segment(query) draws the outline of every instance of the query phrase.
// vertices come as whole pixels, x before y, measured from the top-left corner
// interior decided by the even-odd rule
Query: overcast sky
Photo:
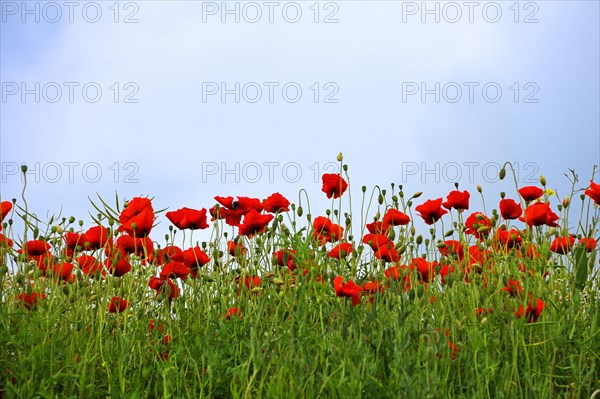
[[[600,164],[599,5],[598,1],[470,2],[400,2],[386,1],[278,2],[139,1],[135,2],[27,2],[2,0],[0,157],[2,165],[1,200],[20,196],[22,181],[16,170],[22,162],[29,165],[28,206],[41,218],[58,213],[84,219],[92,209],[88,197],[100,196],[114,202],[114,192],[125,198],[141,195],[154,197],[155,208],[211,207],[215,195],[267,196],[277,190],[296,203],[300,188],[308,191],[315,216],[329,206],[321,190],[320,174],[336,170],[335,156],[341,151],[350,168],[354,213],[360,214],[360,186],[403,184],[407,193],[424,191],[423,199],[445,196],[457,181],[472,193],[473,209],[481,205],[474,188],[479,183],[495,207],[501,190],[515,197],[513,186],[497,181],[498,164],[514,161],[520,186],[536,184],[541,173],[562,197],[571,189],[565,174],[572,168],[581,176],[577,188],[588,186],[593,166]],[[154,239],[160,242],[169,222],[163,216]]]

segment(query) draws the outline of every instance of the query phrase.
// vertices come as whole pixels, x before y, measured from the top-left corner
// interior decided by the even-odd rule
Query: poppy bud
[[[477,191],[480,193],[482,193],[482,187],[479,185],[477,185]]]
[[[568,208],[570,204],[570,198],[571,197],[567,196],[563,199],[562,203],[565,208]]]
[[[384,200],[384,198],[382,194],[379,194],[378,198],[378,202],[381,206],[383,204]]]
[[[301,217],[303,213],[303,209],[302,206],[299,206],[297,212],[298,216]]]
[[[423,238],[422,235],[418,235],[416,238],[416,244],[419,245],[423,242]]]
[[[27,165],[26,164],[22,164],[21,167],[21,169],[22,173],[26,173],[28,169]]]
[[[274,283],[272,284],[279,285],[283,285],[285,283],[283,279],[279,278],[273,278],[272,282]]]
[[[547,182],[546,183],[546,178],[542,175],[541,174],[539,180],[541,184],[541,185],[545,187]]]
[[[338,162],[342,162],[343,160],[343,154],[340,152],[337,156],[337,160]]]
[[[499,174],[499,179],[502,180],[503,180],[506,174],[506,169],[503,167],[504,168],[500,169]]]
[[[413,194],[412,198],[415,199],[419,197],[424,193],[422,192],[415,192],[417,193]]]

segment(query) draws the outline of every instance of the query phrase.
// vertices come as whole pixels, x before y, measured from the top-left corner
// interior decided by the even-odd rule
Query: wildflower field
[[[322,191],[309,194],[330,198],[330,209],[311,213],[309,195],[303,190],[294,204],[277,192],[263,199],[244,197],[242,193],[217,193],[214,203],[173,210],[155,210],[151,197],[94,201],[89,204],[96,223],[88,226],[74,217],[41,221],[27,205],[26,197],[1,202],[0,267],[0,398],[159,398],[455,398],[600,398],[600,272],[598,250],[600,211],[600,186],[594,176],[581,182],[573,172],[571,193],[559,199],[541,176],[536,186],[514,186],[513,192],[497,193],[497,202],[484,204],[484,212],[468,211],[473,202],[483,203],[482,188],[470,193],[450,186],[445,200],[392,184],[386,189],[362,187],[362,197],[350,197],[351,180],[340,153],[340,174],[323,174]],[[155,237],[152,230],[159,222],[170,226],[167,236]],[[210,240],[199,242],[194,236],[195,230],[210,230]],[[511,179],[510,163],[500,171],[500,179]]]

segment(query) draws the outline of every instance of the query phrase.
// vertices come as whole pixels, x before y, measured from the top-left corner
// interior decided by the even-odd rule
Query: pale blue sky
[[[0,155],[2,164],[1,199],[19,197],[22,186],[20,177],[11,173],[15,165],[25,162],[33,169],[38,162],[38,175],[31,174],[27,197],[30,208],[43,218],[64,208],[63,215],[84,218],[91,209],[87,197],[97,193],[111,200],[116,190],[122,197],[155,196],[155,208],[211,207],[214,195],[241,195],[265,197],[277,190],[296,202],[299,189],[308,189],[316,214],[329,205],[321,191],[320,176],[341,150],[350,166],[355,214],[359,214],[360,185],[404,183],[407,192],[424,191],[423,200],[447,195],[459,171],[461,187],[474,192],[479,183],[490,196],[488,206],[495,206],[500,190],[516,196],[510,185],[495,180],[496,163],[518,162],[520,186],[533,184],[541,172],[562,196],[570,187],[563,174],[574,168],[582,179],[578,187],[587,186],[593,165],[600,164],[599,3],[595,1],[543,1],[518,3],[518,16],[513,2],[478,2],[471,23],[464,2],[428,2],[440,9],[440,23],[434,21],[435,15],[422,13],[421,2],[359,1],[276,3],[270,24],[266,2],[227,2],[231,7],[240,6],[240,23],[221,13],[222,2],[161,1],[120,2],[118,17],[113,2],[82,2],[73,11],[73,23],[68,22],[68,8],[61,6],[62,17],[56,22],[55,10],[40,2],[27,2],[29,8],[40,7],[39,23],[22,9],[22,2],[1,1],[1,77],[2,85]],[[225,84],[230,90],[240,83],[240,102],[202,91]],[[435,103],[435,94],[411,95],[405,90],[415,87],[433,89],[439,81],[440,103]],[[90,98],[98,86],[103,94],[97,103],[88,103],[81,92],[88,83]],[[21,98],[22,84],[35,91],[35,82],[40,84],[38,104],[33,93]],[[160,242],[169,222],[163,216],[154,239]],[[97,4],[102,13],[97,24],[85,21],[94,18]],[[252,104],[257,85],[263,90],[261,100]],[[60,100],[52,104],[57,85],[63,91]],[[303,91],[297,102],[290,101],[298,86]],[[297,23],[289,23],[297,9],[303,12]],[[496,102],[490,102],[498,86],[503,91]],[[233,170],[238,162],[239,170],[222,176],[222,167]],[[457,23],[448,22],[457,17],[455,3],[463,14]],[[257,10],[262,11],[262,19],[251,24]],[[463,96],[452,104],[459,86]],[[69,85],[73,86],[73,103],[69,102]],[[473,102],[469,102],[469,87],[474,87]],[[269,102],[269,87],[273,87],[273,103]],[[474,195],[472,209],[481,205]],[[137,23],[122,23],[127,16]],[[338,23],[323,23],[326,17]],[[263,175],[256,177],[256,165]]]

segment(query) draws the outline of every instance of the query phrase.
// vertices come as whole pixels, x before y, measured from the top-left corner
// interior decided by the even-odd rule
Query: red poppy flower
[[[322,187],[322,191],[327,194],[327,198],[338,198],[347,190],[348,186],[347,182],[342,178],[340,174],[323,174],[322,179],[323,184]]]
[[[123,232],[136,237],[142,237],[148,235],[152,228],[155,219],[154,212],[150,199],[146,198],[136,197],[129,201],[126,208],[121,213],[119,220],[121,224],[118,231]]]
[[[224,219],[227,224],[231,226],[239,226],[241,220],[245,213],[242,209],[230,209],[222,207],[217,208],[216,206],[209,209],[209,212],[213,219],[213,220],[218,219]]]
[[[112,274],[116,277],[121,277],[131,271],[132,267],[129,261],[129,257],[127,255],[123,255],[119,254],[112,258],[106,258],[104,262],[106,269]]]
[[[366,294],[369,295],[374,295],[378,293],[382,293],[384,292],[384,288],[380,281],[370,281],[365,283],[364,283],[361,288],[361,292]]]
[[[522,318],[524,313],[528,323],[537,322],[542,312],[545,307],[545,302],[537,297],[536,299],[531,301],[524,312],[522,304],[519,309],[515,314],[516,318]]]
[[[416,207],[415,210],[420,213],[421,218],[422,217],[426,224],[430,225],[435,223],[438,220],[445,214],[447,213],[447,210],[441,208],[442,198],[439,198],[435,200],[428,200],[424,203]]]
[[[188,229],[192,230],[199,229],[205,229],[209,227],[207,223],[207,212],[206,208],[199,210],[192,209],[185,207],[175,211],[167,212],[166,216],[177,228],[182,229]]]
[[[472,234],[479,239],[484,239],[490,233],[491,229],[491,220],[486,216],[480,212],[475,212],[468,217],[465,222],[465,227],[467,227],[465,231],[466,234]]]
[[[129,302],[124,299],[121,298],[116,296],[113,296],[110,302],[108,307],[108,311],[111,313],[120,313],[124,311],[128,307],[129,303]]]
[[[88,255],[82,255],[77,258],[77,264],[84,274],[88,275],[92,275],[98,272],[103,276],[106,274],[102,264],[94,256]]]
[[[99,226],[94,226],[88,229],[81,237],[84,241],[78,244],[82,246],[82,250],[96,250],[105,246],[111,239],[109,231],[105,227],[98,225]]]
[[[77,248],[77,246],[80,246],[80,250],[83,250],[83,246],[85,242],[87,239],[84,234],[81,234],[73,232],[67,231],[63,237],[65,244],[70,251],[75,251]]]
[[[411,280],[410,267],[403,265],[400,266],[396,265],[385,270],[384,273],[388,279],[394,280],[398,281],[403,280],[403,290],[407,290],[411,288]]]
[[[12,202],[8,201],[4,201],[0,203],[0,221],[1,223],[4,219],[12,209]]]
[[[170,256],[170,261],[181,262],[188,266],[192,271],[201,267],[205,265],[210,262],[210,257],[198,246],[186,249],[180,253]]]
[[[236,282],[241,286],[245,286],[246,288],[251,290],[251,289],[260,287],[262,281],[260,277],[256,276],[246,276],[243,280],[240,276],[236,277]],[[239,296],[239,291],[238,294]]]
[[[416,269],[418,272],[422,281],[426,283],[430,282],[434,276],[435,273],[434,269],[438,262],[429,262],[422,257],[412,258],[410,265],[411,269]]]
[[[342,283],[343,279],[342,276],[336,276],[333,281],[333,285],[335,290],[336,296],[341,297],[350,297],[352,301],[353,306],[360,304],[361,300],[360,296],[361,288],[357,285],[351,280],[344,284]]]
[[[439,274],[441,278],[442,283],[446,285],[446,278],[449,274],[454,272],[456,267],[452,264],[445,264],[440,267]]]
[[[369,233],[374,234],[383,234],[387,233],[387,229],[391,226],[389,225],[384,225],[383,221],[374,221],[374,222],[366,224],[367,230],[368,228]]]
[[[386,262],[398,262],[400,259],[400,255],[395,248],[393,244],[386,244],[388,245],[381,246],[374,254],[375,257]]]
[[[126,254],[130,254],[134,253],[139,256],[144,257],[154,251],[154,245],[152,240],[147,236],[136,238],[129,235],[121,235],[117,240],[116,246],[122,253]]]
[[[155,262],[155,265],[162,265],[170,260],[172,256],[179,254],[183,252],[178,246],[169,245],[157,250],[150,258],[150,262]]]
[[[41,255],[29,256],[28,257],[29,259],[35,261],[35,262],[39,268],[44,273],[41,275],[45,276],[47,271],[48,267],[50,267],[54,264],[53,255],[48,252]]]
[[[593,238],[587,238],[583,237],[579,242],[579,244],[583,245],[585,248],[587,252],[593,252],[596,248],[598,243],[596,242],[598,241]]]
[[[238,196],[238,201],[233,203],[234,208],[236,207],[244,211],[244,214],[250,212],[248,211],[254,210],[260,214],[264,208],[262,202],[259,198],[255,198]]]
[[[469,205],[470,193],[466,190],[462,192],[457,190],[454,190],[449,193],[446,201],[441,204],[447,209],[451,209],[453,208],[459,211],[465,210],[469,210]]]
[[[53,276],[62,280],[66,281],[70,281],[73,277],[72,272],[75,266],[71,263],[65,262],[61,262],[63,263],[58,263],[51,266],[51,271]]]
[[[519,280],[507,279],[507,285],[501,290],[508,292],[511,297],[514,297],[522,293],[523,293],[523,289]]]
[[[296,254],[296,250],[290,249],[284,249],[273,252],[273,261],[279,266],[287,266],[291,271],[295,270],[294,257]]]
[[[546,225],[550,227],[558,227],[558,224],[555,222],[560,218],[555,213],[551,211],[549,203],[536,202],[530,205],[526,208],[524,212],[524,216],[518,219],[526,223],[530,226],[535,226]]]
[[[241,256],[246,255],[247,251],[243,244],[241,243],[236,244],[235,242],[231,240],[227,242],[228,247],[228,251],[231,256]]]
[[[571,250],[575,243],[575,238],[571,236],[565,237],[555,237],[551,245],[550,250],[553,252],[560,254],[566,254]]]
[[[239,234],[251,237],[256,234],[265,231],[266,227],[271,221],[275,217],[271,214],[261,215],[255,209],[251,209],[244,217],[243,223],[239,225]]]
[[[507,248],[513,248],[522,244],[522,238],[518,230],[514,229],[508,230],[500,229],[500,228],[496,230],[496,235],[499,241]]]
[[[512,199],[502,199],[499,204],[500,212],[503,218],[508,220],[516,219],[521,216],[523,211],[520,204],[518,204]]]
[[[523,199],[527,202],[529,202],[535,200],[539,198],[543,195],[544,191],[541,189],[537,187],[533,186],[528,186],[518,189],[519,193]]]
[[[219,196],[215,196],[214,198],[221,206],[232,209],[234,207],[233,202],[234,204],[234,199],[232,196],[224,197]]]
[[[183,280],[187,279],[187,277],[190,272],[190,267],[183,263],[175,261],[173,261],[164,265],[160,273],[160,278],[164,280],[168,278],[180,278]]]
[[[586,195],[590,197],[595,203],[595,204],[600,205],[600,184],[597,184],[590,180],[590,187],[583,193]]]
[[[332,223],[330,219],[326,217],[320,216],[313,221],[314,234],[314,238],[318,240],[319,245],[323,245],[327,242],[334,242],[339,240],[343,237],[344,229],[339,225]]]
[[[384,232],[391,226],[407,225],[410,221],[410,217],[403,213],[398,210],[390,208],[386,213],[383,218],[382,223],[383,221],[383,228]]]
[[[476,263],[483,266],[487,263],[490,257],[491,253],[488,249],[480,249],[478,245],[473,245],[468,248],[469,260],[469,265],[472,265]]]
[[[0,232],[0,246],[4,246],[11,247],[13,246],[13,241],[2,234]]]
[[[179,287],[171,280],[167,278],[166,280],[155,277],[152,277],[149,282],[148,286],[156,291],[156,299],[159,295],[163,295],[170,300],[177,298],[179,295]]]
[[[386,246],[390,244],[393,245],[393,244],[386,235],[380,234],[366,234],[363,238],[362,242],[370,246],[373,251],[378,251],[382,247]]]
[[[341,243],[336,246],[331,250],[328,252],[328,256],[332,258],[335,258],[340,259],[344,257],[353,251],[353,247],[351,243],[345,242],[346,243]]]
[[[290,202],[284,197],[280,193],[276,192],[265,199],[262,203],[263,207],[266,212],[274,213],[285,212],[289,211]]]
[[[456,255],[459,261],[464,259],[464,250],[463,246],[461,242],[456,240],[446,240],[444,242],[445,246],[438,248],[439,251],[443,256]]]
[[[235,307],[231,307],[233,308],[228,309],[227,313],[226,311],[225,318],[228,320],[232,319],[230,318],[237,315],[240,319],[241,317],[239,314],[239,308]]]
[[[18,298],[21,303],[27,310],[31,310],[33,308],[37,307],[40,301],[46,298],[46,295],[42,293],[37,292],[33,292],[30,294],[26,293],[18,295]]]
[[[31,240],[26,242],[22,250],[19,250],[19,254],[25,252],[29,256],[37,256],[44,255],[49,253],[51,247],[46,241],[40,240]]]

